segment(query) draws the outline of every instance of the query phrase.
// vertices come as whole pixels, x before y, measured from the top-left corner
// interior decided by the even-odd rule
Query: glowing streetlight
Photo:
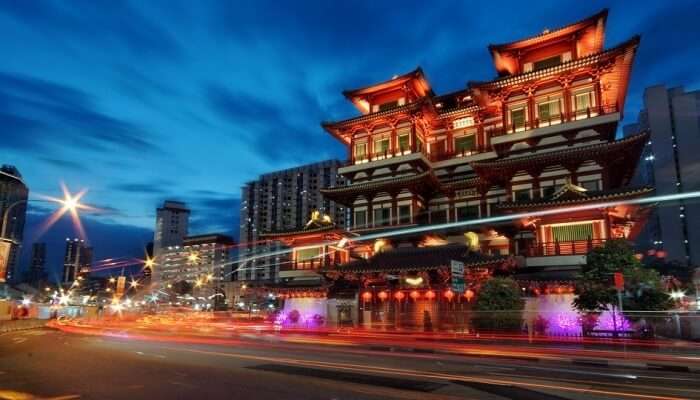
[[[116,281],[117,280],[113,277],[110,277],[109,279],[109,283],[115,283]]]
[[[202,286],[202,282],[201,279],[197,279],[195,282],[195,286],[197,287],[201,287]]]
[[[192,263],[197,262],[199,258],[199,256],[195,253],[191,253],[188,257],[188,261]]]
[[[133,279],[132,280],[130,283],[130,287],[136,289],[139,285],[138,281],[137,281]]]
[[[146,258],[146,260],[144,262],[144,267],[146,267],[152,269],[155,265],[155,260],[152,258]]]

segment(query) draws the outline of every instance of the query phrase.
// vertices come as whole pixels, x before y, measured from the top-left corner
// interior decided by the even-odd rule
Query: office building
[[[185,203],[178,201],[166,200],[163,205],[157,209],[156,218],[156,225],[154,234],[153,255],[157,266],[161,263],[160,256],[164,250],[170,247],[181,246],[188,233],[188,229],[190,212]],[[152,281],[155,283],[160,283],[159,268],[155,268],[152,272]]]
[[[700,91],[687,92],[681,87],[667,88],[662,85],[648,87],[644,93],[644,107],[638,117],[637,123],[626,126],[624,131],[626,136],[648,131],[650,136],[641,158],[635,178],[639,183],[655,186],[657,195],[663,195],[697,191],[700,190],[700,123]],[[700,262],[700,205],[693,202],[682,202],[671,205],[661,204],[650,217],[643,236],[644,243],[639,243],[650,249],[663,250],[667,260],[680,262],[692,265]]]
[[[0,169],[0,283],[14,281],[18,274],[18,261],[23,238],[23,234],[27,207],[26,202],[28,198],[29,191],[18,169],[9,165],[3,165]]]
[[[345,226],[347,208],[321,196],[320,189],[345,185],[345,179],[338,175],[338,170],[343,164],[336,160],[325,161],[260,175],[258,180],[250,182],[242,188],[240,216],[240,240],[242,245],[239,256],[244,260],[255,254],[265,253],[276,248],[275,243],[270,246],[259,242],[261,233],[268,231],[293,230],[303,227],[309,219],[313,211],[317,210],[332,217],[335,223],[340,227]],[[235,268],[232,274],[234,279],[246,281],[252,280],[273,282],[278,279],[279,259],[275,257],[263,257],[250,262],[243,262]]]
[[[235,241],[229,236],[214,233],[185,237],[181,245],[169,246],[162,250],[159,263],[154,270],[158,270],[162,285],[173,284],[180,281],[187,281],[196,288],[220,289],[230,260],[230,250]]]
[[[66,238],[66,247],[64,259],[64,266],[62,283],[69,284],[76,280],[78,276],[87,276],[90,271],[90,266],[92,262],[92,248],[88,246],[86,242],[82,239],[75,238],[75,239]]]

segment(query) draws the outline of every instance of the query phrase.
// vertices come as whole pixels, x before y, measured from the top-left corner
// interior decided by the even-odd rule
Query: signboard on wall
[[[452,291],[460,294],[465,292],[465,288],[464,274],[465,268],[464,263],[459,261],[451,260],[451,273]]]
[[[0,283],[6,282],[6,278],[9,261],[11,247],[13,243],[9,242],[0,240]]]

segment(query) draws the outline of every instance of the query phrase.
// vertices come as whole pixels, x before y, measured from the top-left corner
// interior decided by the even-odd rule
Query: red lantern
[[[656,252],[657,259],[658,258],[665,258],[667,256],[667,252],[663,250],[660,250]]]
[[[419,292],[415,290],[412,290],[409,295],[414,301],[418,299],[420,296]]]
[[[448,289],[448,290],[443,293],[444,297],[449,301],[451,301],[452,300],[454,296],[454,292],[453,291]]]
[[[405,298],[405,294],[403,292],[399,291],[394,294],[394,298],[399,301],[403,300]]]
[[[474,297],[474,293],[471,289],[467,289],[464,295],[464,296],[469,302]]]
[[[429,290],[425,293],[425,297],[429,300],[433,300],[436,296],[434,291],[430,290]]]
[[[388,297],[388,293],[386,291],[382,291],[378,293],[378,297],[381,301],[385,301]]]
[[[362,294],[362,299],[366,302],[371,300],[372,298],[372,293],[368,291],[367,291]]]

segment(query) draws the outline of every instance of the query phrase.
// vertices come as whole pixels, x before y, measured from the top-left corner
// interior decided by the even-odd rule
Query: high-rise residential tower
[[[188,229],[190,212],[185,203],[178,201],[166,200],[163,205],[157,209],[156,224],[153,246],[153,255],[155,259],[156,266],[152,272],[152,282],[160,282],[157,265],[161,262],[160,257],[164,250],[173,246],[181,246],[188,233]]]
[[[79,275],[87,275],[90,270],[90,266],[92,262],[92,248],[88,246],[85,240],[76,238],[74,239],[66,238],[66,249],[64,259],[64,269],[62,282],[65,284],[74,282]]]
[[[17,273],[17,263],[23,238],[23,234],[27,207],[26,203],[29,191],[18,170],[14,166],[4,165],[0,168],[0,283],[15,280]]]
[[[700,110],[700,91],[686,92],[682,87],[668,88],[662,85],[648,87],[644,93],[644,109],[640,112],[637,123],[625,127],[626,137],[641,131],[650,131],[650,138],[646,145],[635,179],[643,184],[655,186],[658,195],[673,194],[700,190]],[[699,263],[700,256],[700,205],[690,202],[683,202],[672,206],[659,206],[650,218],[644,237],[647,247],[665,250],[667,259],[671,261],[680,261],[689,265]]]
[[[261,234],[268,231],[291,230],[301,228],[307,223],[313,210],[317,210],[332,217],[337,226],[343,228],[346,222],[346,208],[321,196],[320,189],[345,185],[345,179],[338,175],[338,170],[343,164],[335,159],[320,162],[265,174],[260,176],[257,180],[247,183],[242,189],[240,216],[240,239],[242,246],[239,253],[240,259],[245,259],[254,254],[271,250],[266,246],[261,246],[258,242]],[[264,257],[234,267],[233,278],[239,280],[257,280],[273,282],[277,280],[279,268],[274,257]]]

